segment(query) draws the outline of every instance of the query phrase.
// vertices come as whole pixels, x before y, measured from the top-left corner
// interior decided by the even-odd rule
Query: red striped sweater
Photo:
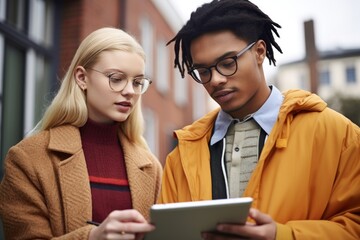
[[[114,124],[110,125],[96,123],[90,120],[81,128],[80,127],[81,138],[87,166],[91,188],[93,213],[93,221],[102,222],[112,210],[132,209],[132,204],[130,190],[126,170],[124,156],[118,136],[118,126]]]

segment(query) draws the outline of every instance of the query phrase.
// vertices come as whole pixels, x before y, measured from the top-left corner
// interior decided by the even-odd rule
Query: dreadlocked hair
[[[174,38],[169,41],[167,45],[174,42],[174,49],[175,53],[174,68],[178,67],[182,77],[184,78],[185,72],[185,65],[188,71],[193,64],[190,50],[191,41],[201,35],[209,32],[213,32],[221,30],[229,30],[231,31],[240,38],[248,42],[256,41],[262,39],[267,45],[266,56],[269,60],[269,64],[273,63],[275,67],[276,61],[274,57],[273,46],[282,54],[282,51],[280,47],[275,41],[273,34],[273,32],[279,37],[276,27],[281,29],[281,26],[275,22],[274,22],[254,4],[247,0],[213,0],[212,2],[204,4],[196,9],[196,11],[192,12],[190,18]],[[181,60],[180,57],[180,51],[181,53]]]

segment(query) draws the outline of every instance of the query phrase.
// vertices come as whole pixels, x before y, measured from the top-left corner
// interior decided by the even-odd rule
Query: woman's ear
[[[266,43],[262,40],[257,40],[259,41],[255,44],[256,54],[258,64],[262,64],[266,56]]]
[[[78,66],[75,68],[75,72],[74,74],[75,80],[78,85],[83,91],[86,90],[87,86],[86,85],[87,82],[86,77],[86,71],[82,66]]]

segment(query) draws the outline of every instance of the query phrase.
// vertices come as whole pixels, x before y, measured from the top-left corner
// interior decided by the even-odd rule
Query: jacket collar
[[[215,122],[214,130],[212,135],[210,144],[213,145],[222,140],[226,136],[228,128],[232,122],[243,122],[251,118],[255,120],[266,133],[268,135],[269,135],[277,119],[279,112],[280,107],[283,101],[283,96],[279,90],[274,86],[272,85],[268,87],[272,90],[268,99],[264,103],[257,111],[253,113],[248,115],[248,116],[241,120],[235,119],[230,115],[222,110],[219,113]]]
[[[218,108],[210,112],[203,117],[196,121],[194,123],[174,132],[174,135],[177,139],[182,140],[190,140],[190,141],[202,139],[206,134],[209,141],[210,139],[211,132],[214,126],[214,123],[218,114],[220,110],[220,108]]]

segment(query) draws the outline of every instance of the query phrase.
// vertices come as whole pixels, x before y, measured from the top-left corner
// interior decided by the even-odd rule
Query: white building
[[[325,100],[325,101],[338,94],[345,97],[358,98],[360,99],[360,49],[338,49],[329,51],[319,52],[316,65],[317,73],[317,79],[315,78],[317,82],[317,94]],[[275,84],[281,91],[294,88],[299,88],[310,91],[310,68],[305,58],[301,60],[284,64],[278,67],[278,71],[275,76]]]

